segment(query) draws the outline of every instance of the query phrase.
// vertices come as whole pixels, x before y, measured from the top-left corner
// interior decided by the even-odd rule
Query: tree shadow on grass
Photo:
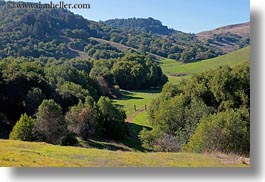
[[[0,123],[0,139],[9,139],[9,135],[12,130],[12,126],[10,125],[4,124],[6,123]]]
[[[145,128],[148,130],[151,130],[152,128],[145,126],[140,125],[133,123],[125,123],[127,124],[128,132],[128,136],[123,140],[123,144],[130,148],[135,149],[133,150],[144,152],[148,151],[147,149],[142,146],[139,136],[140,132]]]
[[[124,147],[115,145],[110,143],[112,141],[98,141],[93,139],[89,139],[91,140],[83,141],[85,140],[79,141],[79,147],[91,148],[102,149],[113,151],[129,151],[129,149],[125,148]]]
[[[141,97],[137,97],[128,95],[124,95],[119,99],[124,100],[130,100],[135,99],[133,100],[138,100],[145,99]]]

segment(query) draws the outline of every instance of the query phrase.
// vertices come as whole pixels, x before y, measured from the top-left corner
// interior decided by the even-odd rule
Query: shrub
[[[19,120],[13,128],[13,129],[10,134],[9,138],[15,140],[29,141],[33,141],[34,137],[33,128],[36,122],[37,121],[26,114],[23,115],[22,114]]]
[[[211,152],[215,151],[227,153],[234,153],[242,155],[249,155],[250,149],[250,124],[249,111],[245,108],[237,110],[229,110],[212,115],[210,115],[206,118],[202,119],[194,134],[192,135],[189,143],[185,146],[183,148],[184,151],[197,152]]]

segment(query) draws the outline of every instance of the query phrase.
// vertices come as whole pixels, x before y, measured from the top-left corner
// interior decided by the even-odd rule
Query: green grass
[[[163,72],[167,75],[171,76],[169,79],[171,81],[175,81],[173,77],[172,79],[172,75],[177,74],[185,74],[189,75],[194,73],[198,73],[217,68],[218,66],[225,65],[235,66],[236,65],[250,60],[250,48],[249,46],[247,47],[227,54],[222,56],[210,59],[188,64],[183,64],[179,62],[172,60],[168,59],[164,60],[161,61],[161,65]]]
[[[147,104],[147,110],[148,108],[148,107],[153,98],[157,97],[159,94],[161,90],[159,89],[149,89],[147,90],[135,91],[129,92],[131,91],[122,91],[123,96],[121,98],[112,100],[113,103],[117,105],[122,107],[125,111],[127,115],[128,116],[134,113],[135,112],[134,108],[134,104],[136,106],[136,110],[140,110],[143,109]]]
[[[56,146],[44,143],[25,142],[8,140],[0,140],[0,166],[3,167],[249,167],[244,165],[237,156],[231,156],[220,154],[203,154],[181,153],[153,153],[131,152],[114,151],[73,147],[68,147]]]
[[[143,111],[145,112],[142,112],[136,115],[134,119],[133,118],[133,123],[135,123],[135,124],[150,128],[152,128],[152,126],[150,125],[147,111]]]

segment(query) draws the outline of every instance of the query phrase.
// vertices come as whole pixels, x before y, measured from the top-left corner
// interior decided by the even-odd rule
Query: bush
[[[26,114],[23,115],[22,114],[19,120],[13,128],[13,129],[10,134],[9,138],[15,140],[29,141],[33,141],[34,140],[34,136],[33,129],[36,122],[37,121]]]
[[[154,145],[154,149],[157,151],[168,152],[176,152],[180,151],[181,147],[181,142],[179,142],[177,137],[172,135],[164,134],[162,136],[156,139],[155,140],[153,144]]]
[[[202,119],[198,127],[195,132],[192,136],[190,142],[185,146],[183,148],[184,151],[197,152],[213,152],[215,151],[227,153],[235,153],[240,155],[244,154],[245,155],[249,155],[250,149],[250,124],[249,111],[245,108],[234,111],[235,110],[229,110],[212,115],[210,115],[206,118]]]

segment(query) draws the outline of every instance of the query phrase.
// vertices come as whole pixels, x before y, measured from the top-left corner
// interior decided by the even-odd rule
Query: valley
[[[195,34],[172,29],[152,17],[143,18],[112,19],[105,21],[92,21],[64,9],[31,10],[23,9],[6,9],[6,1],[0,1],[0,154],[0,166],[15,167],[250,167],[240,157],[250,157],[250,149],[250,23],[230,25]]]

